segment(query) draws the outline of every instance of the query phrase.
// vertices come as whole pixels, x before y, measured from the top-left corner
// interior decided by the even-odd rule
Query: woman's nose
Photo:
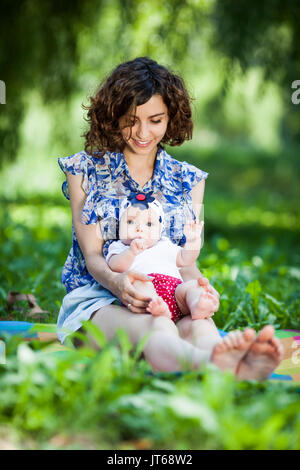
[[[136,133],[136,136],[141,140],[147,140],[148,137],[149,139],[149,134],[148,127],[146,123],[144,124],[140,123],[138,126]]]

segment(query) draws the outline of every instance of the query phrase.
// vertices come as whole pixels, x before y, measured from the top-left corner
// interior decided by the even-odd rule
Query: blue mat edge
[[[35,325],[35,323],[20,321],[0,321],[0,338],[3,333],[12,335],[17,334],[22,335],[20,336],[26,335],[27,338],[36,338],[38,337],[37,333],[29,333],[30,329]],[[292,377],[289,375],[272,373],[268,379],[284,380],[293,381]],[[219,333],[220,333],[221,337],[225,337],[228,333],[222,330],[218,329]]]

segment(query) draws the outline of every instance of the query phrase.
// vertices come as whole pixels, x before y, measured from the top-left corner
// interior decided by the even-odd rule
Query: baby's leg
[[[189,313],[191,314],[193,320],[200,319],[208,318],[212,316],[217,309],[217,304],[215,299],[212,294],[211,294],[198,284],[197,280],[191,280],[178,285],[175,291],[175,297],[181,312],[185,315]]]
[[[154,316],[165,316],[171,319],[171,313],[168,306],[161,297],[158,296],[156,292],[153,284],[151,281],[147,282],[137,280],[132,284],[138,291],[147,296],[151,299],[146,310]]]

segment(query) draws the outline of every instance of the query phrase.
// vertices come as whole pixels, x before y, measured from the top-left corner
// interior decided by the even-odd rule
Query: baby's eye
[[[152,225],[152,222],[147,222],[146,226],[147,225],[149,227],[153,226]]]
[[[129,220],[128,219],[127,224],[133,224],[134,223],[133,220]]]

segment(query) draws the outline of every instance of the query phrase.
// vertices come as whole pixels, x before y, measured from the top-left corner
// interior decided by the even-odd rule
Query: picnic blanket
[[[274,335],[280,339],[284,347],[284,355],[283,359],[274,373],[270,375],[269,380],[276,381],[281,380],[295,382],[300,382],[300,330],[277,330]],[[16,335],[20,336],[27,341],[34,339],[41,341],[52,341],[50,348],[45,351],[56,353],[57,352],[71,349],[63,345],[58,341],[56,333],[56,325],[54,324],[24,322],[20,321],[0,321],[0,339],[4,339],[6,335]],[[219,330],[222,337],[226,336],[226,332]]]

